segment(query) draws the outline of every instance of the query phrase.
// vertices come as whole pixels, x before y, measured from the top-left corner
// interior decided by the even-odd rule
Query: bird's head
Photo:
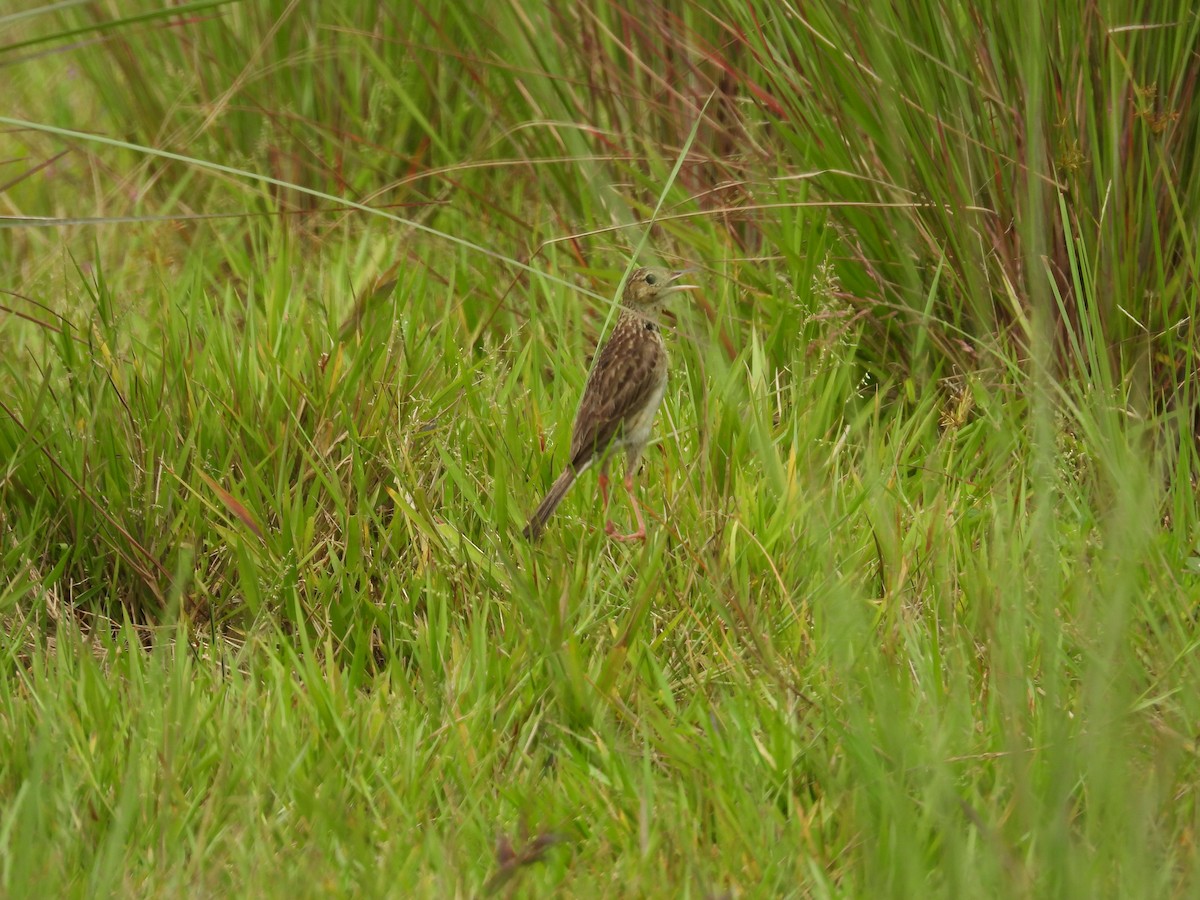
[[[696,289],[698,285],[678,283],[690,270],[672,271],[664,268],[652,267],[643,267],[635,270],[631,275],[625,286],[622,302],[624,306],[643,313],[654,314],[671,294]]]

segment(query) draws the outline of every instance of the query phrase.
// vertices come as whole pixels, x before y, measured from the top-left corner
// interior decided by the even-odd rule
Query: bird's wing
[[[641,411],[653,393],[662,376],[662,350],[656,336],[644,333],[644,323],[636,319],[620,323],[604,346],[589,376],[575,422],[571,448],[571,467],[578,471],[596,455],[605,451],[630,415]]]

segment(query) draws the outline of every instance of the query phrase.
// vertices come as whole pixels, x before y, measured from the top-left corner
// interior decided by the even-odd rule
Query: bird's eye
[[[645,282],[649,285],[653,285],[657,282],[656,274],[650,273],[645,276]]]

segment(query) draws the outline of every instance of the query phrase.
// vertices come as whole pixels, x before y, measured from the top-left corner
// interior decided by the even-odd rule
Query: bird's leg
[[[644,520],[633,487],[633,471],[627,469],[624,480],[624,486],[635,516],[638,528],[635,532],[625,535],[617,534],[614,526],[609,522],[606,531],[612,538],[623,542],[639,540],[644,540],[646,536],[646,530]]]
[[[607,484],[608,480],[606,475],[601,476],[604,480],[604,488],[602,492],[604,500],[604,509],[606,514],[605,531],[607,535],[612,536],[616,535],[616,526],[612,520],[607,517],[608,498],[607,489]]]
[[[610,536],[614,534],[616,529],[615,525],[611,520],[607,518],[607,511],[609,504],[609,495],[608,491],[609,483],[607,460],[606,460],[600,471],[598,483],[602,501],[602,509],[606,515],[605,532]]]

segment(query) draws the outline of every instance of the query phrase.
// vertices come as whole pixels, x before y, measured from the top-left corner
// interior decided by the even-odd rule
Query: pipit
[[[668,360],[658,317],[669,295],[698,287],[677,282],[688,270],[673,272],[660,268],[639,268],[631,275],[624,290],[617,324],[597,355],[575,419],[568,463],[531,517],[523,532],[528,539],[537,540],[548,520],[576,479],[594,464],[600,463],[599,488],[605,512],[608,506],[608,469],[615,452],[625,450],[626,459],[624,486],[636,519],[637,530],[627,535],[618,534],[612,520],[606,521],[606,533],[620,541],[645,539],[645,524],[632,484],[668,379]]]

